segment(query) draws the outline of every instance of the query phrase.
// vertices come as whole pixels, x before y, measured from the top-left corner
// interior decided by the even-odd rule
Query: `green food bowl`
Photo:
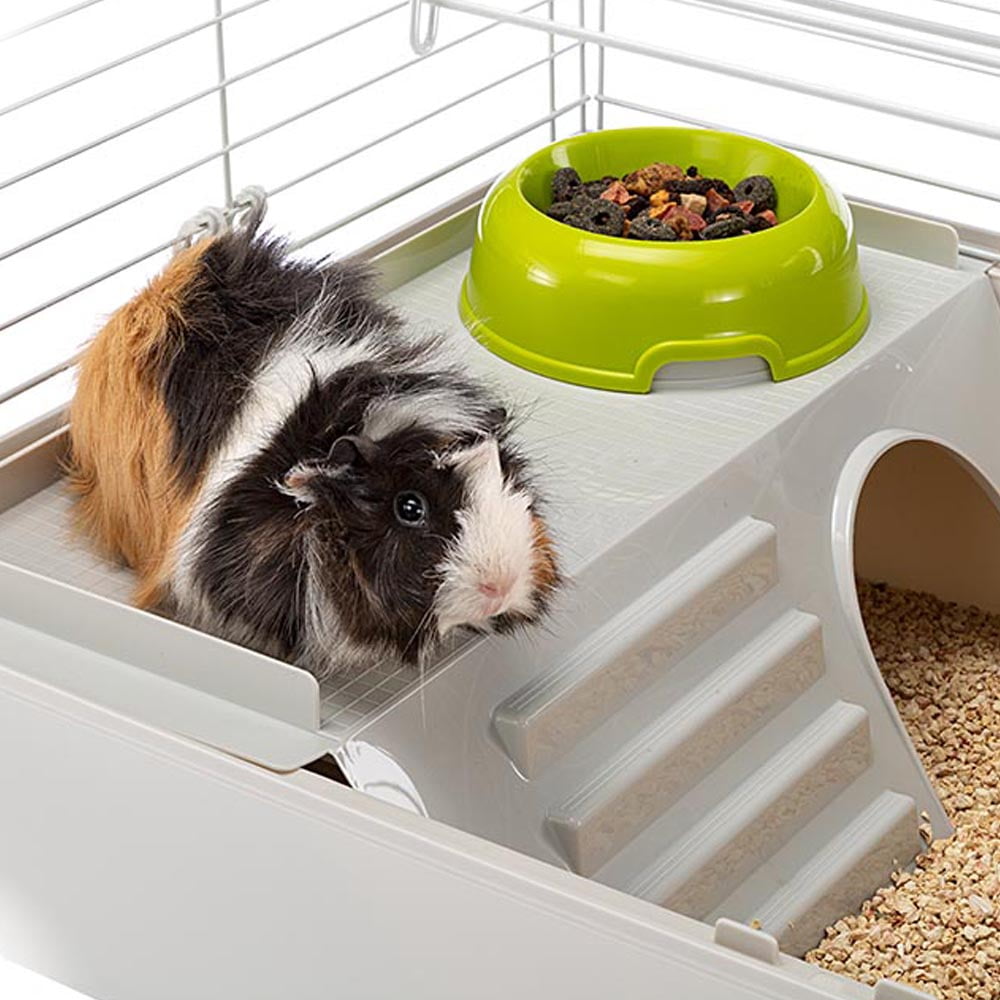
[[[546,376],[591,387],[634,392],[648,392],[658,371],[669,363],[762,357],[777,381],[812,371],[846,352],[864,334],[869,318],[867,295],[861,281],[852,218],[844,200],[804,161],[775,145],[734,134],[691,129],[651,127],[594,132],[559,141],[534,154],[493,186],[481,207],[469,270],[461,290],[460,311],[466,326],[486,348],[513,363]],[[750,174],[767,174],[778,192],[778,226],[754,234],[713,241],[649,242],[592,234],[547,218],[551,178],[557,169],[571,165],[584,180],[610,175],[620,176],[654,161],[697,165],[703,175],[722,177],[732,185]]]

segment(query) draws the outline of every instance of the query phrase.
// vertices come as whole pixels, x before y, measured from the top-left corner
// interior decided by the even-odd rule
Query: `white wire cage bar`
[[[96,224],[209,167],[218,170],[217,200],[224,220],[233,218],[248,205],[238,192],[246,183],[257,184],[266,199],[279,198],[322,183],[331,187],[360,162],[459,113],[475,119],[486,102],[512,84],[537,79],[538,102],[518,107],[488,132],[462,146],[442,150],[438,163],[369,193],[345,211],[329,211],[301,231],[296,248],[317,243],[481,163],[485,182],[495,169],[490,158],[534,137],[605,127],[609,111],[757,135],[822,160],[1000,206],[1000,189],[813,141],[809,137],[751,127],[735,115],[698,114],[677,92],[662,101],[641,99],[621,88],[611,67],[612,57],[646,59],[666,67],[700,72],[808,100],[811,105],[844,108],[983,140],[1000,154],[1000,126],[987,116],[982,119],[781,74],[606,30],[615,5],[603,0],[544,0],[506,7],[467,0],[413,0],[345,7],[347,20],[238,68],[229,69],[228,37],[240,24],[266,10],[281,12],[292,0],[253,0],[228,6],[224,0],[210,0],[211,14],[0,105],[0,124],[82,86],[206,35],[212,39],[212,77],[160,104],[0,174],[0,195],[13,195],[72,163],[98,154],[113,162],[120,145],[213,100],[217,103],[217,141],[196,155],[87,205],[85,190],[73,211],[0,246],[0,266],[14,262]],[[670,0],[661,6],[764,25],[836,42],[858,52],[885,53],[991,82],[1000,79],[1000,17],[991,31],[834,0],[776,0],[762,5],[745,0]],[[362,95],[380,91],[491,35],[503,27],[510,57],[494,74],[466,85],[457,83],[408,119],[348,143],[327,156],[266,182],[234,167],[234,159],[277,135],[288,135]],[[4,378],[3,341],[28,323],[116,278],[159,266],[159,258],[175,246],[174,228],[151,230],[118,259],[45,289],[45,293],[0,317],[0,407],[71,369],[78,349],[39,353],[39,364]],[[270,76],[375,30],[382,37],[408,40],[412,54],[349,83],[324,75],[291,107],[247,129],[234,117],[231,96],[240,85],[265,85]],[[2,44],[84,17],[114,0],[88,0],[55,11],[0,36]],[[965,253],[987,260],[1000,259],[1000,238],[992,227],[960,227]],[[1000,10],[961,0],[932,0],[938,7],[977,12],[986,18]],[[863,188],[846,192],[858,201],[881,202]],[[191,215],[198,205],[177,203],[177,220]],[[530,40],[541,32],[543,49],[535,48]]]
[[[543,23],[531,15],[469,0],[411,0],[411,17],[415,25],[424,16],[424,8],[447,10],[560,35],[597,48],[597,87],[590,95],[597,107],[597,128],[605,127],[605,108],[609,106],[694,126],[756,135],[810,156],[1000,204],[1000,189],[966,184],[957,179],[909,169],[842,151],[760,131],[749,131],[734,120],[711,120],[685,113],[682,108],[638,102],[610,92],[606,85],[606,52],[614,51],[653,59],[810,98],[989,140],[998,144],[993,150],[994,162],[1000,162],[1000,127],[994,119],[981,121],[772,73],[768,71],[721,61],[606,32],[607,0],[598,0],[598,26]],[[738,0],[668,0],[673,6],[725,13],[739,18],[833,39],[872,50],[889,52],[923,62],[952,67],[993,78],[1000,76],[1000,35],[836,0],[787,0],[784,8]],[[987,261],[1000,261],[1000,239],[994,229],[976,229],[956,223],[963,240],[962,253]],[[1000,9],[940,0],[942,6],[957,6],[1000,16]],[[858,19],[845,21],[796,10],[796,6]],[[850,191],[852,200],[882,205],[861,192]],[[434,51],[429,31],[422,40],[423,51]],[[881,26],[905,29],[912,34],[900,34]],[[954,220],[927,215],[950,224]]]
[[[974,51],[919,38],[896,34],[863,24],[833,23],[828,17],[775,8],[746,0],[670,0],[674,3],[709,10],[723,11],[745,19],[781,26],[794,26],[801,31],[851,42],[878,50],[904,54],[919,55],[927,61],[963,68],[993,76],[1000,75],[1000,53]],[[990,40],[986,39],[977,44],[990,45]]]
[[[199,88],[177,100],[1,179],[0,193],[99,149],[113,150],[115,141],[217,94],[219,101],[219,145],[202,155],[15,244],[0,250],[0,264],[95,220],[213,162],[221,163],[223,174],[224,212],[230,217],[247,206],[234,197],[230,154],[364,91],[372,90],[426,61],[417,55],[333,92],[242,136],[231,137],[226,96],[230,88],[402,11],[407,5],[406,0],[385,6],[240,71],[227,76],[223,23],[274,0],[256,0],[223,12],[220,0],[215,0],[216,15],[183,30],[0,108],[0,119],[202,31],[215,30],[219,80],[211,86]],[[282,194],[435,119],[535,70],[548,68],[547,112],[468,151],[415,180],[391,190],[295,242],[302,247],[543,126],[548,126],[550,138],[555,138],[556,120],[587,103],[582,93],[558,105],[556,99],[556,63],[581,46],[579,42],[557,47],[554,34],[548,39],[546,55],[517,63],[513,68],[430,108],[424,113],[262,191],[266,198]],[[0,335],[57,305],[171,249],[176,241],[159,239],[148,248],[54,293],[26,309],[0,319]],[[11,385],[0,384],[0,406],[73,367],[78,357],[74,351]],[[475,26],[438,47],[427,58],[433,60],[495,30],[497,24]],[[537,0],[522,9],[525,13],[543,9],[554,16],[556,0]],[[46,26],[52,17],[17,30],[11,37]],[[178,206],[179,218],[192,206]],[[87,4],[67,11],[66,15],[86,8]]]
[[[219,148],[111,201],[73,218],[16,246],[0,251],[0,262],[96,217],[217,159],[227,162],[230,153],[369,87],[373,87],[409,67],[410,63],[405,63],[333,95],[238,139],[229,141],[227,134],[228,128],[224,109],[221,118],[224,142]],[[427,120],[539,66],[553,61],[557,57],[575,47],[571,45],[554,52],[544,59],[534,61],[483,86],[461,96],[408,123],[402,128],[410,128]],[[341,162],[399,134],[399,129],[358,147],[323,166],[274,187],[267,194],[282,192]],[[333,34],[327,38],[339,37],[384,15],[400,9],[404,5],[398,4]],[[78,154],[75,150],[28,172],[27,177],[49,167],[58,165]],[[216,91],[224,96],[226,84],[201,93],[196,99]],[[440,48],[442,52],[470,38],[471,34]],[[271,66],[300,53],[296,52],[271,61]],[[259,67],[240,76],[242,80],[260,71]],[[19,177],[0,184],[1,189],[23,178]],[[231,204],[231,189],[226,200],[227,206]],[[8,324],[0,324],[1,331]]]
[[[637,40],[608,34],[601,30],[565,24],[552,24],[526,14],[502,10],[466,0],[412,0],[415,9],[424,4],[488,18],[499,23],[507,23],[548,32],[594,44],[600,47],[650,57],[723,75],[734,79],[767,85],[822,100],[833,101],[887,114],[925,124],[945,127],[969,134],[991,139],[1000,139],[1000,126],[989,122],[979,122],[937,113],[898,103],[871,98],[863,94],[817,86],[801,80],[767,73],[746,67],[703,59],[679,50],[666,48]],[[796,27],[795,20],[775,15],[775,19]],[[723,7],[724,3],[706,0],[704,6]],[[1000,37],[988,43],[1000,48]],[[594,95],[597,100],[602,100],[605,94]]]

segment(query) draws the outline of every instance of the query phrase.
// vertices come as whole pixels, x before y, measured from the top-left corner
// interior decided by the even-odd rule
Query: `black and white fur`
[[[293,260],[282,241],[254,230],[215,238],[201,253],[196,277],[185,289],[182,309],[157,376],[173,431],[175,473],[192,491],[190,514],[174,545],[165,602],[174,615],[194,626],[299,664],[320,677],[388,657],[417,662],[445,635],[459,627],[505,631],[540,620],[559,581],[555,558],[524,461],[511,442],[509,417],[490,392],[449,362],[439,340],[405,334],[400,318],[374,298],[368,270],[351,263],[318,264]],[[426,500],[425,522],[411,525],[396,516],[401,494]]]

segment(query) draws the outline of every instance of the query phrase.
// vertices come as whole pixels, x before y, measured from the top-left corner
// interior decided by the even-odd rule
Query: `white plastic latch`
[[[177,253],[201,239],[217,236],[235,227],[244,226],[249,220],[262,218],[267,209],[267,192],[259,186],[249,186],[239,192],[229,207],[207,206],[186,221],[180,229],[174,245],[174,252]]]
[[[264,217],[267,207],[267,193],[261,186],[253,185],[241,190],[233,200],[233,206],[231,210],[231,226],[236,227],[245,225],[249,219]]]
[[[715,924],[714,937],[715,943],[724,946],[747,956],[773,964],[777,964],[780,952],[779,946],[775,937],[766,932],[727,918],[719,918]]]
[[[990,267],[987,273],[992,281],[993,287],[999,301],[1000,299],[1000,262]]]
[[[187,248],[200,239],[218,235],[226,229],[228,224],[225,212],[217,207],[209,206],[204,208],[186,221],[181,227],[174,245],[175,253]]]

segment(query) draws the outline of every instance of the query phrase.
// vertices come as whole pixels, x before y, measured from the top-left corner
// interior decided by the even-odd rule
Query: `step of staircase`
[[[747,646],[707,676],[654,723],[637,733],[592,780],[547,815],[547,823],[573,870],[589,876],[757,730],[786,707],[822,675],[824,668],[820,622],[816,617],[792,609],[771,622]]]
[[[784,748],[767,760],[708,813],[693,819],[691,826],[650,865],[623,887],[626,891],[692,917],[702,919],[826,805],[869,767],[872,756],[867,712],[861,707],[838,700],[791,737]]]
[[[778,573],[775,529],[771,525],[748,516],[696,553],[638,601],[590,636],[559,668],[537,677],[499,705],[493,715],[494,729],[515,766],[527,777],[532,779],[613,714],[695,646],[732,619],[777,583]]]
[[[842,806],[843,825],[832,827],[829,840],[813,852],[806,862],[792,870],[784,883],[758,904],[743,900],[739,907],[724,903],[718,908],[732,918],[754,923],[775,937],[785,953],[800,956],[818,943],[827,927],[846,913],[854,912],[871,893],[873,886],[886,883],[889,873],[900,868],[925,847],[919,834],[917,808],[910,796],[883,789],[859,804],[841,797],[833,804]],[[776,859],[778,869],[792,866]]]

